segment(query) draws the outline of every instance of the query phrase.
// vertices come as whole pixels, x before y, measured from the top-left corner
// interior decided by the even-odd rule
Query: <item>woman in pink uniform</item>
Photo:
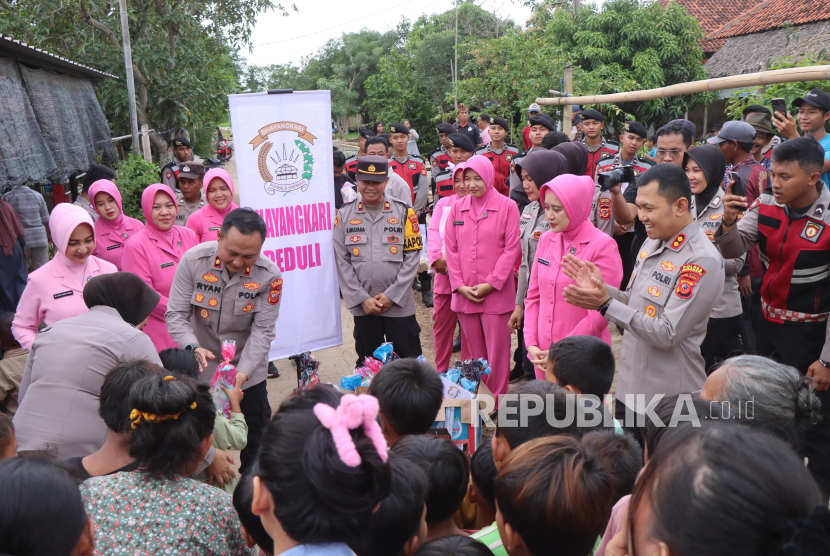
[[[467,160],[464,171],[464,180],[469,194],[453,203],[447,222],[445,240],[450,283],[453,292],[451,308],[459,317],[472,358],[486,358],[492,371],[482,379],[495,396],[508,392],[508,378],[511,366],[511,335],[506,325],[515,306],[516,286],[513,269],[520,253],[519,230],[520,215],[516,203],[493,188],[494,170],[491,162],[485,156],[477,155]]]
[[[451,307],[452,290],[450,286],[446,257],[445,236],[447,223],[452,205],[459,199],[469,194],[464,184],[463,170],[467,163],[460,163],[453,168],[452,172],[455,195],[441,198],[434,207],[427,234],[427,248],[430,265],[436,271],[433,290],[434,297],[433,328],[436,368],[438,372],[447,372],[451,358],[453,339],[458,317]],[[469,349],[462,330],[461,353],[461,360],[470,360]]]
[[[118,270],[122,270],[122,257],[127,240],[143,229],[145,225],[138,220],[123,214],[121,194],[115,183],[109,180],[99,180],[90,185],[89,196],[93,206],[100,217],[94,224],[96,246],[93,255],[114,264]]]
[[[161,184],[154,184],[147,187],[142,194],[142,210],[146,220],[146,227],[131,239],[126,247],[124,258],[124,270],[140,277],[162,297],[150,315],[146,326],[143,330],[151,339],[157,351],[179,347],[166,330],[165,315],[169,293],[179,260],[188,249],[199,244],[198,239],[193,231],[184,227],[174,225],[177,214],[177,204],[175,196],[168,186]]]
[[[611,344],[607,320],[597,311],[582,309],[566,303],[562,291],[574,282],[563,273],[559,264],[565,255],[572,254],[595,264],[612,284],[622,279],[622,264],[615,240],[596,228],[589,219],[595,185],[591,177],[566,174],[557,177],[542,186],[539,193],[550,229],[541,236],[536,252],[525,302],[524,335],[529,359],[536,365],[536,378],[545,379],[544,364],[551,344],[569,336],[582,335],[596,336]]]
[[[195,232],[200,243],[217,240],[217,231],[221,228],[225,215],[240,206],[233,202],[234,188],[233,182],[228,172],[220,168],[213,168],[206,172],[203,181],[205,194],[208,204],[195,212],[187,220],[186,227]]]
[[[92,219],[84,209],[68,203],[61,203],[54,208],[50,216],[49,225],[53,241],[58,251],[53,259],[29,275],[27,283],[17,308],[12,325],[12,332],[23,348],[29,350],[36,337],[41,320],[48,326],[58,321],[87,312],[88,308],[83,299],[83,288],[93,276],[117,272],[116,267],[111,263],[91,255],[95,249],[95,238]]]

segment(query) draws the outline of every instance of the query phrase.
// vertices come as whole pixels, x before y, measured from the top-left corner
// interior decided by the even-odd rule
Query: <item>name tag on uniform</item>
[[[538,257],[537,262],[546,266],[549,266],[550,262],[541,258],[539,258]]]
[[[118,243],[107,247],[107,251],[115,249],[122,247],[122,244]]]
[[[221,227],[209,227],[209,230],[212,231],[216,231],[221,229]]]
[[[74,294],[74,290],[69,290],[69,291],[58,293],[53,295],[54,300],[55,299],[59,299],[65,297],[70,296]]]
[[[465,224],[464,221],[453,221],[453,225],[457,226],[461,226]]]
[[[174,266],[175,263],[173,262],[169,262],[160,265],[160,268],[165,268],[169,267]]]

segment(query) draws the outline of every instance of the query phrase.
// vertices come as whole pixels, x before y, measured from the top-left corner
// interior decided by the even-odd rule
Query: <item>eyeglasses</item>
[[[668,155],[672,158],[676,158],[680,155],[684,154],[684,151],[678,150],[667,150],[659,149],[655,152],[657,156],[662,158]]]

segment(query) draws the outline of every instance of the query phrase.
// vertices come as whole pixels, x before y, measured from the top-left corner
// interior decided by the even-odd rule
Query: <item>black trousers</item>
[[[240,404],[240,408],[245,418],[248,428],[247,446],[241,451],[241,460],[240,473],[243,474],[247,472],[257,458],[264,430],[271,417],[271,408],[268,400],[266,380],[244,390],[244,396]]]
[[[707,376],[712,373],[719,364],[730,357],[742,354],[744,350],[742,338],[743,320],[741,314],[733,317],[723,318],[710,318],[707,325],[707,333],[701,346],[701,353],[705,361],[705,369]]]
[[[763,320],[758,337],[758,347],[759,355],[770,357],[777,361],[797,368],[801,373],[806,375],[809,366],[819,359],[825,341],[826,329],[824,323],[789,323],[778,324]],[[822,420],[807,429],[799,454],[809,459],[808,468],[825,494],[830,493],[830,391],[815,392],[821,402]]]
[[[517,329],[518,345],[514,353],[514,368],[521,367],[523,371],[526,380],[535,380],[536,378],[534,365],[529,361],[523,333],[523,328]]]
[[[620,235],[614,235],[613,237],[617,244],[619,253],[623,267],[623,277],[619,289],[623,291],[626,289],[634,266],[634,257],[631,252],[636,233],[625,233]],[[614,283],[610,285],[616,286]]]
[[[354,328],[355,350],[358,356],[356,365],[361,366],[365,357],[371,357],[375,349],[385,342],[393,343],[394,352],[402,358],[416,358],[422,354],[420,339],[420,327],[417,322],[415,314],[404,317],[386,317],[379,315],[354,316]]]

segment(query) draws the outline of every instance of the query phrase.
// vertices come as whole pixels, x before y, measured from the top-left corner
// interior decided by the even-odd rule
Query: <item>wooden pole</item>
[[[792,82],[826,80],[830,80],[830,65],[823,65],[765,71],[749,74],[702,80],[672,85],[660,88],[622,93],[576,97],[537,98],[536,102],[541,105],[551,105],[555,106],[579,104],[603,104],[646,101],[687,94],[694,94],[704,92]]]
[[[567,103],[563,108],[563,133],[570,136],[572,124],[572,103]],[[564,68],[564,88],[566,94],[572,95],[573,91],[573,74],[572,65],[569,61]]]
[[[143,151],[143,156],[146,162],[152,162],[152,157],[149,136],[149,129],[146,124],[141,127],[141,139]]]
[[[126,0],[119,0],[120,17],[122,32],[122,41],[125,63],[126,83],[127,87],[130,115],[130,123],[133,146],[133,153],[137,156],[139,147],[139,137],[137,119],[137,113],[134,82],[134,77],[132,60],[127,7]]]

